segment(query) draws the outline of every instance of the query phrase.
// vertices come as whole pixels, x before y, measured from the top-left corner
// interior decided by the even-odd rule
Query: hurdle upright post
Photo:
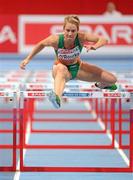
[[[24,164],[23,156],[24,142],[24,129],[23,125],[24,111],[23,112],[24,106],[24,99],[23,92],[20,92],[19,103],[19,116],[20,128],[19,126],[20,130],[19,138],[20,146],[20,171],[23,171],[23,162]]]
[[[132,173],[133,171],[133,108],[131,109],[130,110],[130,167]]]
[[[14,104],[13,113],[13,170],[16,171],[16,153],[17,139],[17,123],[16,125],[17,121],[17,93],[16,92],[12,93],[15,95],[13,95],[14,99],[13,97]]]

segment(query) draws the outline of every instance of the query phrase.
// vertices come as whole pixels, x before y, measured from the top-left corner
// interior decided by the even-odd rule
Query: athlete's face
[[[66,23],[66,26],[64,28],[64,35],[65,39],[71,41],[75,40],[76,37],[78,32],[77,27],[75,24],[70,23]]]

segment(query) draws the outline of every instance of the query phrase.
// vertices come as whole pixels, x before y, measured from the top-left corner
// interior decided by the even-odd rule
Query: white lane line
[[[12,180],[19,180],[20,178],[20,172],[21,174],[20,169],[20,159],[19,157],[17,164],[17,170],[14,176],[14,179]],[[30,137],[30,123],[27,124],[26,135],[26,144],[28,144]],[[23,157],[25,157],[26,151],[26,149],[24,149],[23,152]]]
[[[129,159],[128,158],[122,149],[119,148],[119,144],[115,138],[114,144],[115,146],[115,148],[119,153],[127,165],[128,167],[129,165]],[[100,118],[98,118],[98,121],[101,127],[101,128],[105,129],[104,123],[102,122]],[[112,142],[112,136],[109,131],[107,131],[107,135]]]
[[[128,167],[129,165],[129,160],[127,156],[122,149],[119,148],[119,142],[118,144],[117,140],[114,141],[115,148],[121,156],[124,161],[127,165]],[[98,123],[99,121],[100,126],[104,131],[105,127],[105,126],[101,119],[102,118],[98,118]],[[91,107],[89,103],[89,101],[88,103],[86,100],[85,105],[87,108],[88,109],[92,109],[90,107]],[[107,131],[107,135],[112,142],[112,136],[109,131]],[[92,110],[92,114],[94,118],[97,116],[95,111],[93,110]]]

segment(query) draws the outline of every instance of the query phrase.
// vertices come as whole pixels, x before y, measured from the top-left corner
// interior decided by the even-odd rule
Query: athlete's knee
[[[59,74],[61,76],[65,76],[67,72],[67,67],[63,66],[65,65],[59,64],[58,63],[56,70],[57,73],[55,74]]]
[[[116,76],[112,75],[107,79],[107,83],[111,84],[115,84],[117,81],[117,80]]]
[[[111,83],[114,84],[117,82],[117,77],[113,74],[112,73],[111,79]]]
[[[114,74],[104,71],[103,70],[101,77],[104,82],[111,84],[115,84],[117,82],[117,78]]]

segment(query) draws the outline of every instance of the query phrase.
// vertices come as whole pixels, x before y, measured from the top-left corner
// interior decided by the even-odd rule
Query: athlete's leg
[[[52,74],[53,72],[54,84],[54,91],[56,94],[57,95],[60,97],[62,96],[63,91],[65,87],[65,83],[69,80],[71,79],[71,75],[68,70],[66,66],[60,63],[60,64],[55,65],[53,66],[53,70]]]
[[[84,62],[82,62],[80,68],[80,69],[77,75],[77,79],[90,82],[102,82],[100,83],[104,85],[102,86],[109,86],[116,83],[117,79],[113,74],[103,69],[91,64]]]
[[[54,80],[54,91],[51,91],[48,96],[50,101],[53,105],[54,107],[58,109],[59,107],[60,109],[60,99],[62,95],[63,91],[65,87],[65,83],[71,78],[71,76],[66,66],[62,64],[56,64],[58,65],[54,65],[53,68],[53,72],[52,72]]]

